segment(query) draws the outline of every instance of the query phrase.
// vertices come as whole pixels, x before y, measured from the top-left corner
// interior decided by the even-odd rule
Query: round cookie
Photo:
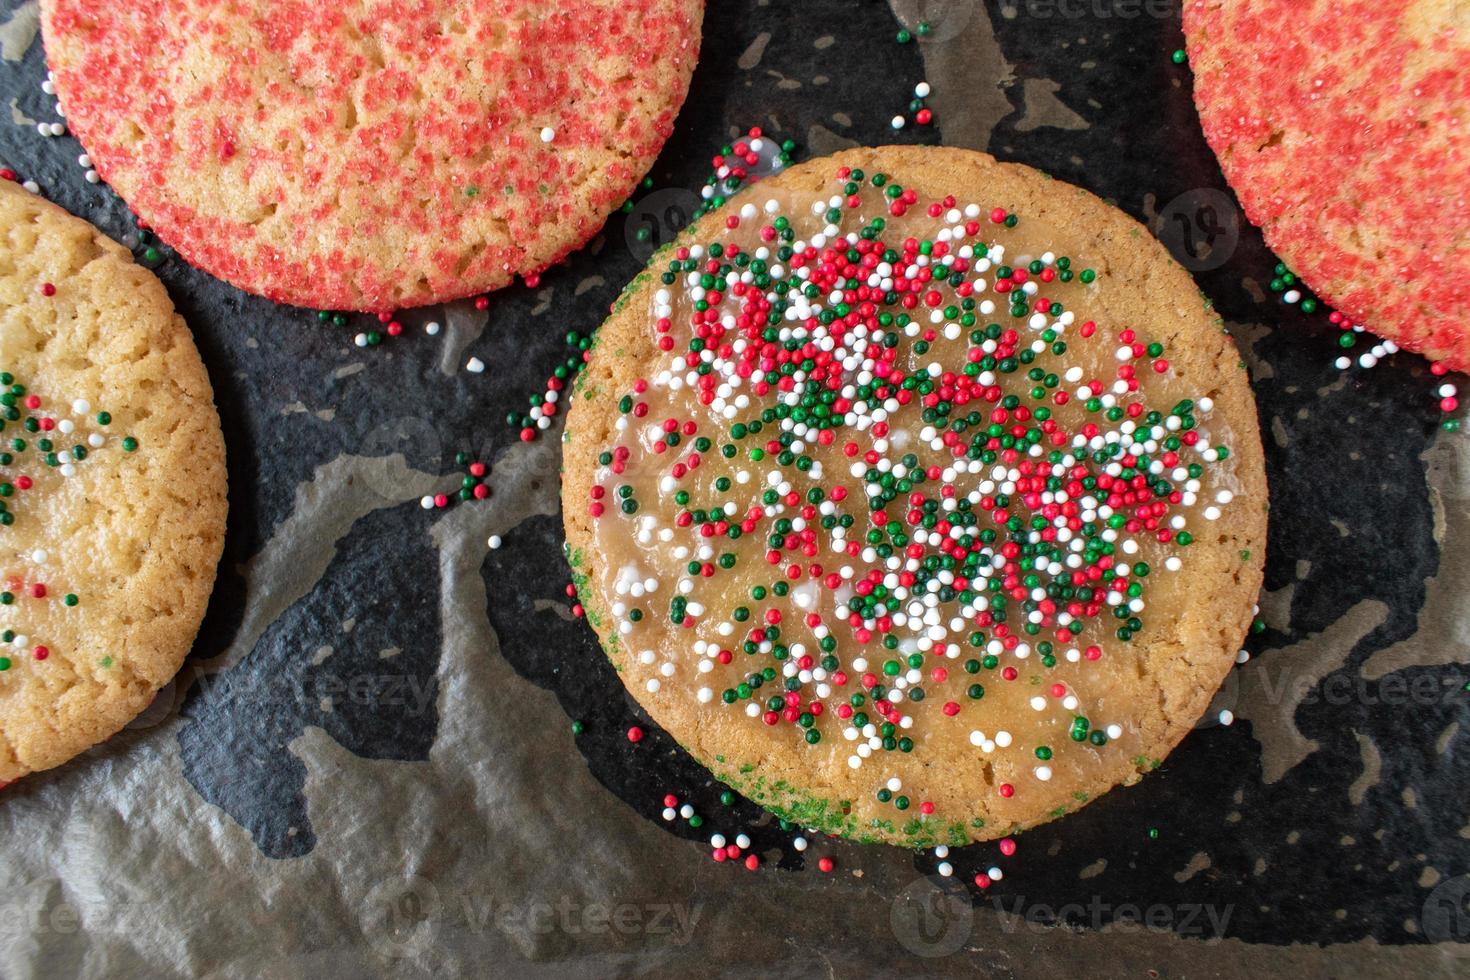
[[[793,167],[748,189],[660,253],[617,302],[573,393],[565,437],[563,507],[572,575],[586,613],[629,693],[718,778],[799,827],[915,847],[995,838],[1065,813],[1156,766],[1200,717],[1235,660],[1262,578],[1267,490],[1253,399],[1237,351],[1191,279],[1136,222],[1086,192],[1030,169],[957,148],[856,149]]]
[[[413,4],[375,0],[333,3],[173,0],[118,4],[103,0],[45,0],[41,12],[47,56],[68,121],[101,175],[158,234],[193,264],[242,288],[280,302],[317,308],[386,311],[482,293],[543,269],[590,239],[635,187],[670,134],[697,59],[703,0],[515,0],[499,4],[438,0]]]
[[[55,766],[114,734],[140,713],[184,662],[204,614],[223,544],[226,512],[225,453],[211,386],[190,334],[156,277],[133,263],[130,253],[85,222],[8,181],[0,180],[0,485],[0,743],[0,782]]]
[[[1189,0],[1183,18],[1203,130],[1250,220],[1261,227],[1268,245],[1319,295],[1358,324],[1459,370],[1470,370],[1470,192],[1470,152],[1466,145],[1466,107],[1470,101],[1470,7],[1454,0]]]

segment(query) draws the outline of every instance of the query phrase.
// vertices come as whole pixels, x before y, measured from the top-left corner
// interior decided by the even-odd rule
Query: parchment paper
[[[1439,433],[1425,364],[1405,354],[1369,371],[1336,372],[1335,332],[1266,291],[1274,260],[1242,217],[1197,129],[1174,3],[1149,0],[882,2],[711,0],[702,61],[677,131],[633,210],[535,288],[506,289],[481,313],[468,304],[407,313],[408,333],[372,351],[352,346],[363,319],[341,328],[240,293],[166,255],[158,270],[197,336],[215,385],[230,451],[232,526],[217,593],[190,664],[143,719],[87,756],[0,793],[0,975],[33,976],[701,975],[714,969],[757,975],[1061,975],[1462,975],[1470,958],[1470,871],[1467,553],[1470,548],[1470,461],[1464,436]],[[707,778],[657,731],[635,747],[622,734],[638,717],[567,603],[558,514],[558,429],[527,445],[505,424],[566,354],[565,331],[589,331],[650,251],[635,229],[666,238],[689,209],[717,145],[756,123],[813,155],[854,144],[945,141],[1033,164],[1105,196],[1159,232],[1227,318],[1252,372],[1268,446],[1273,515],[1263,616],[1268,625],[1217,700],[1236,724],[1203,723],[1156,775],[1024,837],[1004,879],[982,898],[958,883],[999,860],[987,844],[951,854],[957,878],[938,877],[935,857],[816,839],[805,856],[749,803],[723,808]],[[109,190],[85,182],[74,139],[39,137],[35,122],[53,120],[33,2],[0,1],[0,163],[38,181],[45,195],[132,245],[137,229]],[[426,513],[419,496],[456,487],[458,450],[492,463],[491,499]],[[750,834],[767,861],[759,873],[711,862],[704,841],[714,831]],[[933,84],[938,126],[889,128],[922,78]],[[658,818],[666,791],[696,802],[707,823],[699,832]],[[929,32],[906,46],[894,34],[925,19]],[[818,852],[837,858],[832,875],[813,869]]]

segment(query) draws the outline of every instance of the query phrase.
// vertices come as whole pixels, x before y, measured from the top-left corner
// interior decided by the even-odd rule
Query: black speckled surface
[[[1470,959],[1470,694],[1470,571],[1470,460],[1463,435],[1440,433],[1425,363],[1399,354],[1371,371],[1336,371],[1336,330],[1281,304],[1265,289],[1275,261],[1238,211],[1198,130],[1173,4],[1151,0],[1044,2],[713,2],[694,88],[647,191],[587,249],[541,279],[494,295],[486,312],[465,304],[406,313],[406,335],[366,351],[351,343],[366,317],[339,328],[231,289],[166,254],[156,269],[197,336],[224,417],[231,477],[231,526],[217,592],[190,665],[148,714],[104,747],[1,795],[0,972],[4,975],[484,971],[686,974],[716,964],[763,974],[917,972],[1025,975],[1087,970],[1171,975],[1461,975]],[[952,852],[955,879],[938,878],[936,857],[815,839],[805,855],[750,803],[724,807],[708,777],[656,729],[636,747],[623,734],[639,716],[567,602],[557,501],[557,439],[522,444],[506,423],[566,355],[565,332],[590,330],[649,252],[632,234],[687,214],[717,145],[752,124],[798,142],[800,158],[859,143],[948,141],[1034,165],[1100,194],[1160,232],[1227,320],[1253,375],[1267,446],[1272,512],[1262,632],[1216,702],[1236,724],[1203,723],[1152,777],[1020,838],[1017,857],[1000,861],[993,844]],[[84,180],[72,137],[41,138],[33,121],[55,119],[40,42],[28,37],[34,2],[0,1],[0,164],[38,181],[45,196],[133,245],[136,227],[113,194]],[[429,512],[420,495],[455,487],[457,450],[492,463],[490,501]],[[704,840],[746,831],[768,861],[758,874],[712,864]],[[889,128],[922,78],[934,84],[939,127]],[[665,792],[693,801],[707,822],[698,830],[659,818]],[[982,897],[959,884],[997,863],[1006,876]],[[936,28],[923,43],[895,44],[895,31],[926,16]],[[815,872],[817,853],[837,858],[836,874]]]

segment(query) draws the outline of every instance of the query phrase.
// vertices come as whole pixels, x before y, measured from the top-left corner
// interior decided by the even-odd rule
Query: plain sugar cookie
[[[226,482],[224,445],[209,380],[189,332],[156,276],[134,264],[128,251],[85,222],[6,180],[0,180],[0,781],[59,765],[124,728],[177,672],[194,641],[211,592],[225,532]]]

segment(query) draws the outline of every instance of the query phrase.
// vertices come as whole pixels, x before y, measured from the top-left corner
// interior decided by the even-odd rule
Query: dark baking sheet
[[[1,799],[0,974],[26,975],[464,971],[682,973],[714,967],[757,973],[1156,971],[1165,975],[1460,973],[1470,961],[1469,616],[1470,460],[1463,435],[1440,432],[1426,364],[1401,354],[1368,371],[1336,371],[1336,330],[1279,302],[1267,289],[1275,260],[1241,217],[1197,128],[1174,3],[1150,0],[712,2],[690,99],[646,189],[585,252],[478,311],[469,303],[406,313],[406,335],[364,351],[351,338],[377,324],[358,316],[341,326],[243,294],[188,267],[166,250],[156,269],[194,330],[214,383],[229,446],[232,512],[218,588],[191,664],[144,718],[85,758],[7,789]],[[651,250],[636,228],[665,239],[691,207],[718,145],[753,124],[798,143],[800,158],[855,144],[949,142],[1031,164],[1100,194],[1157,230],[1225,316],[1250,367],[1267,443],[1272,514],[1262,632],[1216,702],[1236,724],[1203,723],[1151,778],[1022,837],[1012,860],[985,844],[951,853],[955,878],[938,878],[935,857],[814,839],[806,854],[751,804],[721,805],[718,787],[626,699],[564,593],[555,435],[525,445],[506,423],[568,353],[567,330],[589,331]],[[45,195],[143,252],[125,207],[105,188],[86,183],[73,138],[41,138],[33,121],[55,119],[31,2],[0,0],[1,162],[38,181]],[[457,486],[459,451],[492,464],[490,501],[425,512],[418,497]],[[705,839],[747,832],[767,862],[757,874],[710,862]],[[916,82],[929,79],[938,126],[890,129]],[[706,823],[698,830],[659,817],[665,792],[695,803]],[[1006,876],[983,896],[963,883],[996,863]],[[930,33],[906,45],[894,34],[924,18]],[[838,860],[830,876],[815,871],[817,854]],[[650,734],[635,746],[623,734],[636,722]]]

